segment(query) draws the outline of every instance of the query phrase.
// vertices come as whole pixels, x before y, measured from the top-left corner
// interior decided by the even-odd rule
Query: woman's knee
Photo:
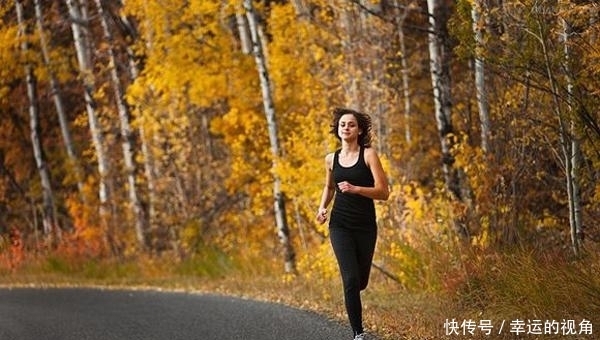
[[[359,287],[360,291],[362,291],[366,289],[368,285],[369,281],[368,277],[366,278],[365,278],[360,282],[360,286]]]
[[[360,279],[359,275],[347,275],[343,278],[343,282],[344,290],[347,292],[356,291],[360,291],[362,283]]]

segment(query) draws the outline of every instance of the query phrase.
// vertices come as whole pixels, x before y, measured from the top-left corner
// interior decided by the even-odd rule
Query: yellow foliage
[[[402,198],[404,210],[403,219],[407,224],[418,224],[424,222],[428,216],[429,207],[423,190],[418,186],[413,183],[402,185],[396,189],[399,191]]]
[[[221,6],[217,2],[205,1],[193,1],[186,4],[174,2],[166,3],[159,1],[128,1],[124,11],[146,19],[140,23],[140,30],[144,39],[140,39],[138,48],[147,56],[143,73],[128,90],[130,100],[144,100],[148,91],[165,97],[167,101],[174,96],[185,94],[191,103],[201,106],[211,106],[213,102],[226,93],[228,67],[225,63],[232,62],[227,36],[219,22]]]
[[[522,27],[530,22],[506,22],[501,39],[489,39],[479,52],[491,52],[487,61],[498,71],[488,77],[490,109],[493,125],[493,149],[486,154],[476,144],[480,127],[476,118],[470,64],[459,59],[453,62],[452,114],[455,119],[453,170],[459,171],[465,195],[462,202],[450,201],[445,192],[436,127],[433,120],[430,88],[431,81],[421,38],[409,29],[405,33],[407,51],[399,51],[398,26],[370,15],[347,1],[311,0],[310,16],[299,16],[292,2],[256,2],[265,38],[265,51],[274,98],[280,155],[272,156],[258,76],[253,56],[242,53],[234,14],[242,9],[239,1],[191,1],[127,0],[120,14],[131,16],[140,35],[129,40],[117,40],[114,48],[122,65],[127,66],[125,50],[132,48],[141,62],[135,80],[123,71],[135,132],[139,139],[138,160],[148,172],[138,176],[144,202],[150,201],[148,192],[155,193],[152,228],[174,230],[172,238],[184,248],[194,248],[199,241],[212,241],[227,250],[263,255],[277,249],[273,215],[273,177],[280,178],[293,242],[304,246],[298,256],[307,276],[330,277],[335,272],[329,246],[320,239],[327,234],[327,225],[313,225],[315,211],[324,182],[324,156],[338,146],[329,132],[330,112],[334,106],[352,105],[371,113],[382,133],[376,141],[382,152],[381,158],[393,188],[389,202],[376,204],[383,237],[381,256],[407,287],[426,282],[434,286],[435,278],[417,278],[435,265],[426,246],[454,242],[451,225],[464,222],[472,233],[468,243],[482,249],[494,244],[501,228],[557,228],[565,223],[565,196],[558,121],[545,70],[536,40]],[[21,55],[12,5],[0,4],[0,65],[0,104],[15,122],[26,118],[22,60],[36,62],[42,108],[51,111],[48,73],[37,53],[37,37],[24,37],[32,43],[31,53]],[[559,2],[556,13],[578,25],[570,46],[573,50],[573,78],[579,106],[563,118],[580,118],[575,112],[594,123],[597,101],[600,53],[593,48],[599,25],[591,20],[593,6]],[[96,86],[94,97],[110,156],[116,214],[126,222],[132,218],[125,212],[124,173],[120,152],[112,152],[120,139],[110,84],[105,80],[104,53],[111,44],[101,38],[96,22],[91,22],[98,63],[94,67]],[[88,141],[87,115],[74,74],[74,50],[70,39],[55,39],[49,29],[51,67],[66,90],[69,120],[86,171],[92,171],[97,152]],[[16,186],[4,177],[0,194],[10,209],[17,188],[26,188],[35,201],[42,191],[39,182],[31,179],[36,167],[22,153],[27,137],[24,128],[5,119],[0,134],[3,166],[12,171]],[[96,225],[97,201],[85,206],[68,197],[68,208],[76,227],[73,237],[94,251],[102,248],[102,237],[112,236],[129,243],[134,233],[126,227],[115,227],[116,236]],[[593,182],[598,162],[596,137],[588,137],[592,127],[574,119],[572,136],[581,138],[587,173],[582,176],[588,220],[595,220],[600,191]],[[473,1],[462,1],[456,5],[455,21],[461,52],[470,58],[473,39],[468,10]],[[559,89],[566,88],[562,47],[548,53]],[[49,155],[57,155],[59,133],[54,120],[43,121]],[[52,171],[62,190],[73,190],[72,176]],[[409,79],[410,112],[403,112],[403,74]],[[426,24],[426,17],[417,11],[408,11],[411,25]],[[534,2],[510,2],[525,18]],[[548,20],[551,43],[563,43],[554,36],[562,27]],[[486,19],[495,20],[502,10],[494,8]],[[98,182],[85,184],[91,198]],[[404,137],[403,130],[412,131],[412,141]],[[65,161],[54,156],[51,165]],[[53,13],[50,9],[46,22],[50,24]],[[61,190],[58,201],[65,200]]]
[[[212,123],[211,130],[222,135],[231,150],[232,160],[231,169],[232,173],[226,184],[230,192],[249,190],[248,193],[254,197],[254,195],[260,195],[263,190],[273,190],[270,186],[263,185],[268,183],[270,164],[270,150],[268,144],[268,138],[265,127],[266,123],[263,114],[249,110],[243,111],[233,107],[228,113],[220,117],[215,118]]]
[[[3,25],[0,28],[0,65],[3,65],[0,68],[0,100],[4,101],[8,99],[7,97],[10,83],[13,79],[16,79],[22,75],[23,69],[22,65],[18,63],[19,57],[17,35],[18,28],[16,26],[7,26]]]
[[[310,280],[317,283],[320,282],[325,282],[336,279],[339,277],[338,267],[331,246],[329,242],[324,242],[310,251],[305,253],[298,259],[298,269],[300,273]]]
[[[74,231],[64,238],[62,244],[58,247],[70,255],[75,257],[84,256],[88,258],[93,258],[98,256],[104,254],[105,250],[104,244],[105,230],[98,224],[99,220],[98,212],[93,210],[94,205],[85,204],[77,197],[69,197],[66,202],[73,223]],[[94,186],[86,185],[87,199],[88,204],[93,196],[91,191]]]

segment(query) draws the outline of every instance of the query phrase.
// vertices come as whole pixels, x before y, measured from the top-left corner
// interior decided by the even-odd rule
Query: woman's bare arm
[[[334,196],[335,192],[335,184],[333,181],[332,173],[333,157],[333,153],[329,153],[325,158],[325,166],[326,170],[325,183],[322,194],[321,199],[318,210],[317,217],[317,221],[320,223],[324,223],[327,219],[327,208]]]
[[[338,186],[342,192],[345,192],[357,194],[376,200],[387,200],[389,197],[389,189],[388,180],[376,151],[372,148],[365,148],[365,161],[372,173],[374,180],[374,187],[369,187],[355,186],[348,182],[344,182],[338,183]]]

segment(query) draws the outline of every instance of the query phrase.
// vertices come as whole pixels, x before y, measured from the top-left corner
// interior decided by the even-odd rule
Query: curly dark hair
[[[362,130],[362,134],[359,135],[358,140],[358,145],[365,147],[370,147],[372,140],[372,122],[371,118],[368,114],[346,108],[342,108],[338,107],[333,110],[333,120],[330,126],[330,133],[334,135],[337,139],[341,141],[341,138],[338,133],[338,128],[339,122],[342,116],[348,114],[352,114],[356,118],[359,129]]]

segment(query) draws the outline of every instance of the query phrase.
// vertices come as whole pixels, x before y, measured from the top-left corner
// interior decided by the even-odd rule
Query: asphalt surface
[[[16,288],[12,289],[0,289],[0,340],[192,340],[335,340],[353,339],[348,327],[332,321],[318,314],[275,304],[215,295],[130,290],[114,290],[67,288],[36,289],[32,288]]]

